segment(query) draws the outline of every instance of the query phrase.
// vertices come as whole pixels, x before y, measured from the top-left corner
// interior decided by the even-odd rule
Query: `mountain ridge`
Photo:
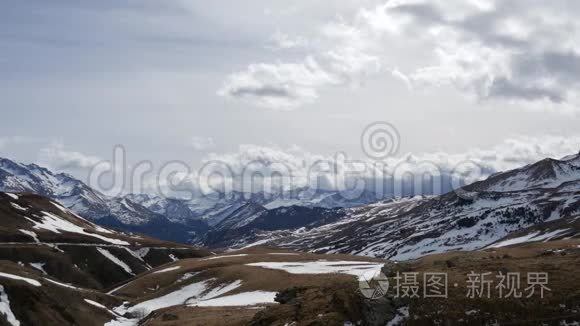
[[[259,228],[242,231],[236,239],[224,235],[221,239],[214,237],[204,244],[209,246],[241,248],[257,245],[268,245],[297,250],[305,250],[320,253],[344,253],[402,260],[413,259],[429,254],[458,250],[473,250],[483,248],[524,229],[566,218],[573,219],[580,214],[580,174],[577,165],[580,160],[580,155],[573,155],[564,160],[547,159],[514,170],[498,173],[488,178],[440,196],[408,198],[401,200],[384,201],[369,205],[332,211],[327,214],[336,215],[329,223],[313,224],[282,230],[270,230]],[[566,233],[570,237],[579,237],[578,230]]]

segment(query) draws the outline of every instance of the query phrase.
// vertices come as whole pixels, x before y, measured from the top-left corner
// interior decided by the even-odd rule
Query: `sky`
[[[24,162],[36,162],[83,179],[97,162],[112,159],[115,145],[124,147],[128,165],[134,166],[145,159],[157,167],[174,160],[185,161],[195,169],[215,158],[236,164],[251,161],[299,160],[330,157],[339,151],[357,159],[372,159],[361,145],[361,135],[375,122],[385,122],[397,132],[398,142],[388,159],[412,161],[430,160],[440,165],[474,158],[490,171],[511,168],[549,156],[558,157],[580,151],[580,2],[572,0],[539,1],[535,0],[397,0],[199,1],[110,0],[86,1],[3,0],[0,5],[0,156]]]

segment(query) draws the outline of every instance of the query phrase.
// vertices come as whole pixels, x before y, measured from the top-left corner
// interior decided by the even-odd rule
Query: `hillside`
[[[208,254],[206,251],[142,236],[114,231],[106,229],[86,220],[57,203],[37,195],[25,194],[0,193],[0,259],[7,260],[41,271],[66,283],[70,282],[94,289],[103,289],[125,280],[154,267],[182,258],[204,256]]]
[[[68,174],[56,173],[35,164],[22,164],[0,157],[0,191],[20,193],[27,192],[50,198],[83,217],[100,225],[124,231],[143,233],[158,238],[176,242],[187,243],[198,233],[204,233],[208,228],[206,223],[188,215],[184,216],[182,211],[174,209],[164,214],[151,210],[128,198],[107,196]]]
[[[576,232],[577,218],[571,218],[535,225],[501,239],[487,250],[430,255],[403,264],[368,257],[334,254],[316,254],[258,246],[240,251],[212,252],[132,234],[109,230],[86,220],[51,200],[32,194],[0,193],[0,324],[15,325],[96,325],[119,326],[142,325],[343,325],[348,324],[373,325],[429,325],[434,321],[461,321],[469,325],[488,324],[493,320],[509,320],[515,316],[527,316],[529,320],[544,320],[558,322],[578,317],[579,302],[574,284],[580,261],[580,240],[568,238]],[[544,271],[550,273],[550,291],[545,300],[462,300],[466,273],[477,270],[511,272]],[[375,285],[367,282],[382,271],[391,279],[396,272],[412,272],[441,271],[449,273],[450,281],[460,284],[451,290],[449,301],[395,299],[389,291],[382,299],[370,300],[361,295],[361,286]],[[557,233],[565,224],[569,231]]]
[[[269,228],[257,223],[251,223],[246,226],[217,232],[210,232],[205,244],[214,247],[229,247],[242,248],[255,245],[269,245],[298,250],[303,250],[321,253],[343,253],[401,260],[414,259],[428,254],[459,250],[474,250],[483,248],[513,233],[532,226],[574,217],[580,214],[580,158],[576,155],[562,160],[549,159],[518,169],[494,175],[489,178],[441,196],[396,199],[353,208],[329,210],[318,216],[323,217],[300,225],[283,228]],[[579,237],[578,230],[571,229],[563,233],[568,237]],[[286,214],[284,218],[296,221],[304,215]]]
[[[580,241],[575,239],[529,243],[522,243],[500,248],[491,248],[479,251],[446,253],[426,256],[420,259],[399,264],[387,263],[382,270],[392,286],[397,284],[396,277],[410,273],[417,273],[419,283],[418,287],[419,299],[401,295],[402,287],[397,297],[396,290],[391,287],[386,296],[371,303],[371,309],[380,320],[376,325],[382,325],[394,319],[385,312],[393,312],[398,325],[560,325],[576,325],[580,319],[580,294],[578,290],[579,279],[576,271],[580,268]],[[446,275],[447,293],[445,298],[439,297],[425,298],[424,289],[434,289],[423,282],[425,276],[430,273],[442,273]],[[537,272],[546,277],[541,282],[546,288],[534,284]]]
[[[301,188],[279,193],[243,193],[234,191],[228,195],[216,193],[208,194],[196,194],[189,200],[162,197],[145,194],[130,194],[118,197],[107,196],[68,174],[56,173],[35,164],[23,164],[0,157],[0,191],[20,193],[29,192],[50,198],[83,217],[103,226],[124,231],[142,233],[157,238],[182,243],[201,242],[208,231],[212,229],[227,219],[231,224],[241,209],[250,206],[263,211],[281,209],[288,207],[302,207],[303,211],[312,210],[314,214],[318,208],[329,209],[364,205],[378,200],[377,195],[370,192],[363,193],[359,198],[351,199],[343,198],[338,192]]]

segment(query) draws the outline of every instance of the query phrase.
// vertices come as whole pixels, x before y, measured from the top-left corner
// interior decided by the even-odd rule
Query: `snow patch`
[[[199,274],[201,273],[199,272],[189,272],[191,273],[186,273],[181,276],[181,278],[176,282],[182,282],[189,279],[194,277]]]
[[[255,291],[251,292],[246,292],[217,298],[200,302],[194,305],[201,307],[233,306],[248,306],[264,304],[272,304],[276,303],[274,299],[275,299],[277,292]]]
[[[127,282],[129,283],[126,283],[106,293],[108,294],[112,294],[117,291],[123,288],[129,284],[131,282]]]
[[[8,296],[5,291],[3,286],[1,284],[0,286],[0,312],[6,319],[10,325],[15,326],[20,326],[20,322],[17,320],[10,307],[10,302]]]
[[[11,203],[11,206],[18,210],[23,211],[27,211],[28,209],[21,206],[15,203]]]
[[[23,281],[29,283],[29,284],[34,286],[39,287],[41,286],[41,283],[33,279],[23,277],[7,273],[1,272],[0,273],[0,277],[8,278],[10,279]]]
[[[107,310],[109,309],[105,306],[99,303],[88,299],[84,299],[84,301],[92,305],[103,309],[107,309]]]
[[[148,263],[144,261],[143,257],[148,253],[149,249],[150,248],[143,248],[135,251],[130,249],[126,247],[123,247],[127,252],[137,259],[143,262],[148,270],[152,269],[152,268]],[[144,252],[143,249],[146,249]],[[145,252],[144,254],[142,253]]]
[[[226,258],[243,257],[249,255],[247,254],[238,254],[234,255],[228,255],[218,256],[214,256],[207,258],[201,260],[210,260]]]
[[[139,303],[134,306],[127,308],[125,304],[114,309],[117,314],[135,313],[145,316],[153,311],[177,305],[186,304],[196,304],[226,294],[242,285],[240,280],[210,289],[210,284],[214,279],[207,280],[187,285],[177,290],[160,297]],[[128,326],[137,325],[140,319],[129,319],[120,317],[104,325],[109,326]]]
[[[132,275],[135,275],[131,269],[126,263],[122,261],[112,254],[107,250],[102,248],[96,248],[101,254],[117,265],[123,269],[128,273]]]
[[[5,193],[5,194],[15,200],[17,200],[20,198],[16,195],[11,193]]]
[[[63,287],[76,290],[81,290],[78,288],[68,284],[62,283],[61,283],[47,278],[43,279],[49,282],[60,286]]]
[[[67,232],[80,234],[96,238],[112,244],[123,245],[129,245],[128,242],[116,239],[112,239],[101,235],[87,232],[81,227],[70,222],[51,213],[43,211],[42,222],[38,222],[26,217],[25,218],[34,224],[33,228],[38,229],[44,229],[59,234],[63,231]]]
[[[491,248],[498,248],[518,244],[524,243],[533,242],[545,241],[557,236],[568,231],[570,229],[564,229],[562,230],[557,230],[544,234],[540,234],[540,231],[536,232],[523,236],[511,239],[505,240],[491,246]]]
[[[117,316],[118,315],[114,312],[110,310],[105,306],[95,301],[88,299],[84,299],[84,301],[91,305],[92,305],[101,309],[105,310],[109,313],[115,316]]]
[[[176,266],[167,268],[157,271],[153,272],[153,274],[158,274],[167,272],[177,270],[181,268],[181,266]]]
[[[29,263],[30,266],[42,272],[43,274],[48,275],[48,274],[44,269],[44,265],[45,267],[46,263]]]
[[[336,273],[347,274],[356,276],[360,279],[368,279],[370,275],[374,275],[380,272],[383,265],[382,263],[375,263],[355,261],[315,261],[313,262],[265,262],[245,264],[248,266],[260,267],[264,268],[282,270],[292,274],[325,274]]]
[[[22,229],[19,229],[19,231],[33,238],[36,243],[38,243],[40,242],[36,233],[35,232]]]
[[[194,283],[183,287],[178,290],[157,298],[137,304],[129,309],[129,312],[143,312],[144,316],[155,310],[177,305],[184,304],[189,299],[193,297],[198,297],[208,290],[209,281],[201,281],[203,282]]]
[[[214,298],[228,293],[236,289],[242,285],[242,280],[238,280],[231,283],[222,285],[214,288],[209,291],[200,297],[193,298],[188,300],[187,303],[193,306],[202,301]]]
[[[270,255],[298,255],[300,254],[294,253],[267,253]]]
[[[104,326],[134,326],[138,325],[139,320],[137,319],[129,319],[122,317],[118,317],[118,318],[104,324]]]

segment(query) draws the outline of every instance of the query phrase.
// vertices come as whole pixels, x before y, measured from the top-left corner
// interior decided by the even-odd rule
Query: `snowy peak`
[[[33,193],[50,198],[70,209],[77,214],[107,227],[146,234],[162,239],[183,242],[189,241],[193,233],[207,229],[207,224],[196,222],[192,223],[186,219],[192,218],[191,213],[185,204],[169,200],[163,200],[163,210],[158,207],[147,208],[136,201],[141,201],[149,203],[158,199],[144,195],[136,196],[134,201],[132,197],[109,197],[91,188],[84,183],[66,174],[56,174],[34,164],[27,165],[14,162],[7,159],[0,159],[0,191],[20,193]],[[181,215],[170,218],[164,214],[175,214],[180,213]]]
[[[237,229],[242,227],[250,223],[258,217],[263,214],[267,212],[267,209],[260,205],[252,202],[248,202],[234,211],[218,224],[213,228],[217,230]]]
[[[7,159],[0,159],[0,191],[23,192],[28,192],[48,197],[56,200],[65,206],[72,209],[77,213],[92,219],[97,219],[108,214],[109,209],[106,196],[92,189],[82,182],[69,175],[61,173],[57,175],[46,169],[34,164],[27,165],[13,162]]]
[[[575,166],[580,167],[580,152],[579,154],[566,156],[560,160],[563,161]]]
[[[7,191],[23,192],[27,191],[47,196],[56,197],[63,197],[72,195],[76,192],[85,191],[93,191],[88,186],[69,175],[61,173],[56,175],[47,169],[34,164],[27,165],[11,161],[7,159],[0,158],[0,183],[3,189]],[[6,181],[7,179],[16,180],[15,184]]]
[[[0,159],[0,191],[28,192],[52,198],[76,213],[95,221],[113,217],[123,224],[137,225],[146,223],[154,218],[159,218],[158,214],[142,206],[128,198],[111,198],[91,188],[84,183],[66,174],[55,174],[46,169],[34,164],[27,165],[14,162],[7,159]]]
[[[246,226],[207,236],[206,244],[211,246],[243,248],[257,244],[328,253],[345,253],[405,260],[417,258],[428,254],[459,250],[475,250],[483,248],[520,230],[568,218],[575,220],[580,214],[580,169],[577,164],[580,158],[576,155],[562,160],[546,159],[524,167],[494,175],[483,181],[464,187],[468,192],[478,195],[464,197],[462,192],[452,192],[439,196],[385,201],[359,207],[307,212],[305,207],[282,207],[272,210],[255,218]],[[578,232],[559,232],[570,227],[560,223],[551,231],[564,235],[580,236]]]
[[[195,213],[191,210],[187,201],[178,199],[166,198],[144,194],[131,194],[124,197],[134,203],[138,204],[157,214],[165,216],[169,220],[176,223],[186,224],[190,221],[200,219],[199,215]]]
[[[26,194],[0,193],[0,209],[2,213],[2,242],[34,242],[38,243],[51,242],[92,243],[122,245],[130,245],[129,238],[123,234],[114,232],[101,227],[83,218],[55,202],[37,195]]]
[[[527,166],[518,169],[496,174],[483,181],[475,183],[464,188],[471,191],[508,192],[536,189],[552,189],[557,188],[565,183],[580,180],[580,159],[578,155],[574,155],[561,160],[548,158]]]

